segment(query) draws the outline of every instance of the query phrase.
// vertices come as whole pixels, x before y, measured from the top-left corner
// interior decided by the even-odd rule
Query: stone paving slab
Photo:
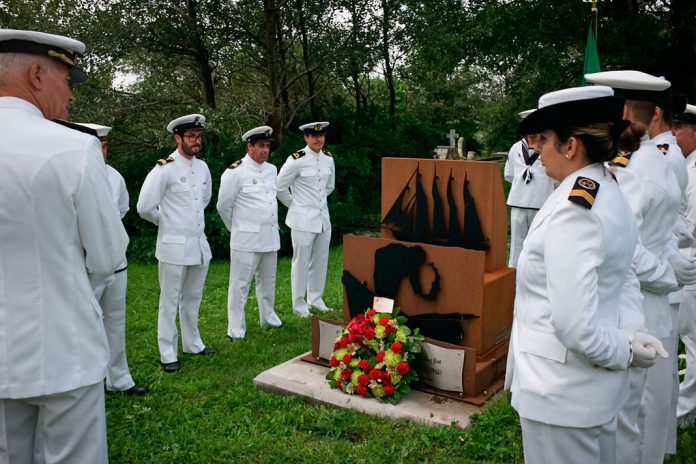
[[[470,416],[481,411],[482,407],[415,390],[404,397],[398,405],[384,404],[373,398],[363,398],[356,395],[349,395],[329,388],[325,379],[328,368],[302,361],[304,354],[276,366],[261,373],[254,378],[254,385],[259,389],[279,394],[302,396],[316,403],[354,409],[367,414],[395,419],[403,418],[428,425],[450,425],[454,422],[463,428],[470,427]]]

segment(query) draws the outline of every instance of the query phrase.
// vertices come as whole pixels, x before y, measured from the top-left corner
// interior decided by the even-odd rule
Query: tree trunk
[[[315,103],[315,95],[316,89],[313,72],[309,70],[311,66],[310,52],[307,33],[307,26],[305,21],[303,0],[296,0],[296,4],[298,15],[298,19],[301,38],[301,43],[304,67],[307,74],[308,100],[311,115],[313,120],[318,120],[319,118]]]
[[[388,0],[381,0],[381,4],[383,12],[381,25],[382,27],[382,50],[384,65],[385,78],[389,95],[389,112],[390,122],[392,129],[396,129],[396,102],[395,87],[393,75],[393,64],[391,63],[390,50],[390,42],[389,31],[391,18],[390,17],[391,12]]]
[[[271,105],[271,111],[267,118],[266,122],[273,130],[273,140],[272,149],[277,148],[282,142],[284,128],[283,119],[283,111],[279,70],[279,57],[278,42],[276,37],[277,19],[278,11],[274,0],[263,0],[264,12],[264,42],[266,69],[268,80]]]
[[[193,36],[193,42],[192,44],[194,51],[193,57],[196,63],[199,76],[203,87],[205,104],[212,109],[216,109],[216,96],[212,68],[210,64],[208,51],[202,39],[202,32],[198,20],[196,8],[197,6],[197,0],[187,0],[187,12],[192,24]]]

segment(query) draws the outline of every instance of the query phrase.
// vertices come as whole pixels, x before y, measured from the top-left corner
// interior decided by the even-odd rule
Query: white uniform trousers
[[[125,343],[126,313],[127,269],[108,277],[94,289],[95,297],[101,306],[103,314],[103,321],[107,337],[110,354],[107,369],[107,389],[113,391],[124,391],[136,385],[130,374],[127,360]]]
[[[199,333],[198,326],[198,315],[206,277],[208,269],[208,264],[198,265],[177,265],[159,262],[159,273],[160,293],[158,323],[158,340],[161,362],[166,363],[177,361],[177,348],[178,334],[176,324],[177,308],[179,311],[183,352],[194,354],[202,351],[205,347]]]
[[[227,335],[232,338],[243,338],[246,332],[245,309],[251,281],[255,276],[256,294],[259,310],[259,321],[261,326],[280,327],[281,322],[274,310],[276,269],[277,265],[277,252],[248,252],[230,249],[230,275],[228,295],[228,328]]]
[[[675,388],[678,381],[675,377],[676,367],[677,337],[675,324],[669,336],[660,339],[669,356],[666,360],[658,356],[655,364],[647,370],[647,377],[642,399],[643,421],[640,428],[643,436],[641,455],[641,463],[646,464],[654,463],[659,464],[663,463],[667,451],[672,448],[667,441],[672,437],[676,440],[676,408]],[[670,305],[670,311],[675,322],[677,317],[678,304]],[[674,434],[670,434],[671,427],[675,429]],[[676,451],[676,441],[674,447]]]
[[[619,412],[617,419],[616,442],[616,463],[621,464],[636,464],[640,462],[643,437],[642,433],[643,415],[642,400],[644,387],[647,379],[648,369],[642,368],[629,368],[629,396]]]
[[[588,428],[566,427],[551,425],[531,420],[520,418],[522,431],[525,463],[532,464],[610,464],[615,462],[615,445],[616,417],[607,424]]]
[[[98,383],[66,392],[32,398],[16,399],[0,399],[0,463],[7,464],[39,462],[48,464],[57,463],[108,463],[108,457],[103,382]]]
[[[696,420],[696,291],[685,290],[683,296],[679,312],[679,335],[685,347],[686,355],[686,370],[684,378],[679,387],[679,393],[677,409],[677,417],[680,425],[688,423]]]
[[[526,237],[531,224],[539,209],[531,209],[511,207],[511,234],[509,260],[508,266],[516,268],[518,259],[521,252],[524,240]]]
[[[293,229],[291,233],[293,252],[291,272],[291,284],[293,308],[294,312],[303,316],[308,314],[308,306],[324,307],[326,306],[322,298],[325,286],[331,235],[331,230],[326,230],[320,233],[297,231]],[[305,302],[305,293],[308,297]]]

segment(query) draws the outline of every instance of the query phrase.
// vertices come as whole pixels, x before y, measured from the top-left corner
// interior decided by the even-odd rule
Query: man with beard
[[[217,205],[217,210],[230,233],[230,275],[228,297],[228,326],[227,337],[232,341],[244,338],[246,331],[245,315],[244,311],[251,282],[255,275],[260,325],[275,328],[283,325],[274,310],[277,252],[280,247],[277,213],[276,186],[277,168],[267,161],[270,149],[272,127],[262,126],[247,131],[242,138],[247,143],[247,153],[245,157],[233,163],[222,175]]]
[[[140,216],[158,226],[156,257],[159,262],[160,295],[158,321],[158,342],[160,354],[160,363],[165,372],[172,373],[182,369],[177,354],[178,331],[176,325],[177,308],[179,312],[182,337],[182,347],[185,354],[204,355],[213,354],[214,350],[204,345],[198,330],[198,314],[209,263],[212,256],[204,230],[204,210],[210,200],[212,192],[211,177],[207,164],[195,156],[200,154],[205,117],[199,114],[190,114],[171,121],[167,127],[177,143],[177,149],[167,159],[160,159],[144,181],[137,204],[137,210]]]

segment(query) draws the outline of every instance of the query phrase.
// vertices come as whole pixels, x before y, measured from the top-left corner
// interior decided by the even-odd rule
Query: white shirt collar
[[[34,112],[42,117],[44,117],[40,109],[33,104],[23,99],[16,97],[8,96],[0,97],[0,108],[18,108],[22,110],[30,112]]]

